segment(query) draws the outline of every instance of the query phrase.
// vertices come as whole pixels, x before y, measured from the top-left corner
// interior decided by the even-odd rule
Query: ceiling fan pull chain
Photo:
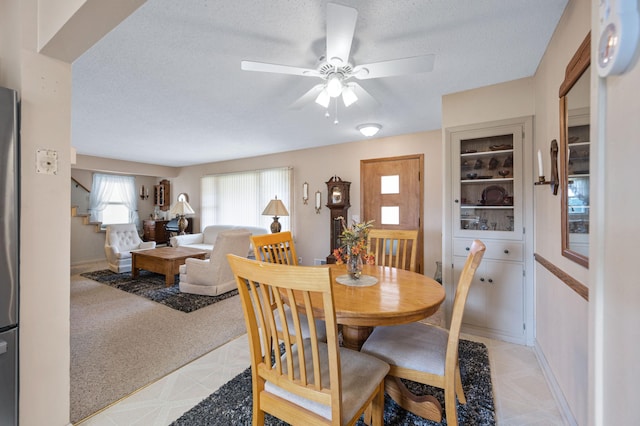
[[[339,122],[338,117],[338,98],[335,98],[335,112],[334,123],[336,126]]]

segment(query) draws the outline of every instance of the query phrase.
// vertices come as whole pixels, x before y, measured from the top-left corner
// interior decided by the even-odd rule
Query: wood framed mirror
[[[562,255],[587,268],[589,263],[589,237],[590,187],[589,183],[590,151],[590,46],[591,38],[589,32],[567,66],[564,80],[559,90],[560,108],[560,179],[562,194],[561,201],[562,245]]]

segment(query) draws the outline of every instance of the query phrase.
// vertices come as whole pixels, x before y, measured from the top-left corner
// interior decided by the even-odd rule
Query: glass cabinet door
[[[468,236],[487,237],[488,232],[499,233],[490,237],[495,238],[520,239],[522,235],[521,207],[522,203],[521,177],[522,173],[522,136],[519,128],[507,127],[503,128],[457,133],[452,142],[454,166],[453,171],[454,197],[454,234],[458,236]]]

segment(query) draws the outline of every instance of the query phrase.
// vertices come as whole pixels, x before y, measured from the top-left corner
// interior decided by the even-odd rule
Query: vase
[[[362,273],[363,265],[363,260],[361,254],[353,255],[348,250],[348,259],[346,263],[347,265],[347,271],[352,279],[359,279]]]

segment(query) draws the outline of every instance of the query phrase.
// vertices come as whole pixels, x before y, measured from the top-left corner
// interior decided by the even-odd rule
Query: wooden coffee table
[[[172,286],[175,282],[175,275],[179,273],[179,266],[185,264],[186,258],[193,258],[204,259],[209,253],[208,251],[191,248],[181,247],[163,247],[159,248],[145,250],[132,251],[132,278],[138,278],[140,269],[141,269],[165,275],[165,281],[166,287]]]

